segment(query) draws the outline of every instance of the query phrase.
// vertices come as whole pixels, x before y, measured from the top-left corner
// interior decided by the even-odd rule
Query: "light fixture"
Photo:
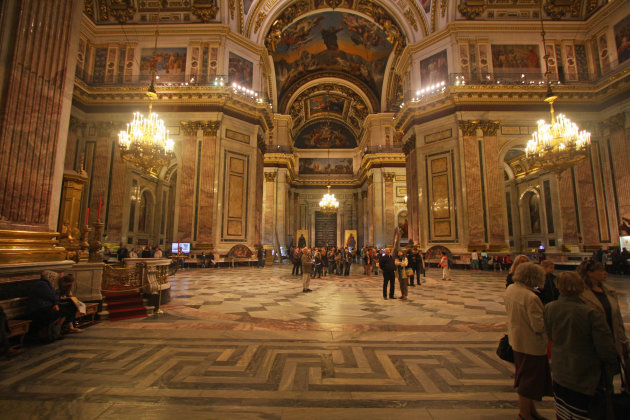
[[[327,184],[327,192],[322,198],[319,203],[320,210],[325,214],[332,214],[336,213],[339,207],[339,203],[336,199],[334,195],[330,193],[331,186]],[[328,149],[328,184],[330,184],[330,153],[330,149]]]
[[[544,100],[550,105],[551,119],[549,125],[543,120],[539,120],[537,131],[533,133],[532,139],[528,141],[526,148],[526,156],[531,169],[540,169],[552,171],[559,174],[583,160],[589,155],[590,139],[591,134],[584,130],[580,131],[577,125],[563,114],[555,115],[554,108],[554,103],[558,97],[553,92],[551,87],[549,65],[549,56],[546,51],[545,40],[545,34],[541,12],[541,22],[543,46],[545,53],[544,57],[546,68],[547,93]]]
[[[159,17],[159,9],[155,35],[156,35],[151,68],[151,81],[147,91],[149,103],[149,110],[147,119],[140,112],[134,112],[132,121],[127,124],[126,130],[120,131],[118,135],[121,158],[137,167],[147,174],[157,177],[163,167],[167,166],[174,157],[174,141],[168,138],[169,132],[166,128],[164,121],[158,117],[157,113],[152,112],[152,101],[158,97],[154,85],[156,78],[156,64]]]

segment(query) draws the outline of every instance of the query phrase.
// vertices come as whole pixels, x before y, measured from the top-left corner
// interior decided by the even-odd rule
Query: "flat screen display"
[[[190,253],[190,243],[179,243],[179,247],[180,247],[183,253]],[[173,254],[177,254],[178,252],[178,243],[172,243],[171,251]]]

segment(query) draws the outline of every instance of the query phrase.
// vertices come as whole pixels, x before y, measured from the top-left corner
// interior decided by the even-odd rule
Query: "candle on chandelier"
[[[89,226],[89,209],[90,211],[89,206],[86,211],[86,226]]]
[[[101,210],[102,202],[102,198],[99,198],[98,209],[97,215],[97,219],[100,223],[101,215]]]

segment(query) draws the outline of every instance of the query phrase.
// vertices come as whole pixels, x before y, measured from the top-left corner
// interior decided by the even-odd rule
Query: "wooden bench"
[[[84,315],[78,312],[76,314],[76,319],[79,325],[77,326],[82,327],[96,323],[95,318],[98,311],[99,303],[85,303],[86,307],[86,311]]]
[[[9,330],[8,338],[18,337],[20,347],[23,347],[24,337],[28,332],[30,327],[31,321],[22,319],[20,318],[24,318],[26,298],[22,297],[0,301],[0,305],[3,309],[7,317]]]

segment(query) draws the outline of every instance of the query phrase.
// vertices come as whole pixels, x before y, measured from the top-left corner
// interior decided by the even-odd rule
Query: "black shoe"
[[[312,290],[310,289],[306,289],[306,292],[312,292]]]
[[[408,286],[412,287],[415,287],[415,284],[411,284]]]
[[[388,299],[387,296],[384,296],[383,299],[386,300]]]
[[[389,296],[389,299],[397,299],[393,296]]]
[[[307,289],[303,289],[303,293],[307,293]]]

